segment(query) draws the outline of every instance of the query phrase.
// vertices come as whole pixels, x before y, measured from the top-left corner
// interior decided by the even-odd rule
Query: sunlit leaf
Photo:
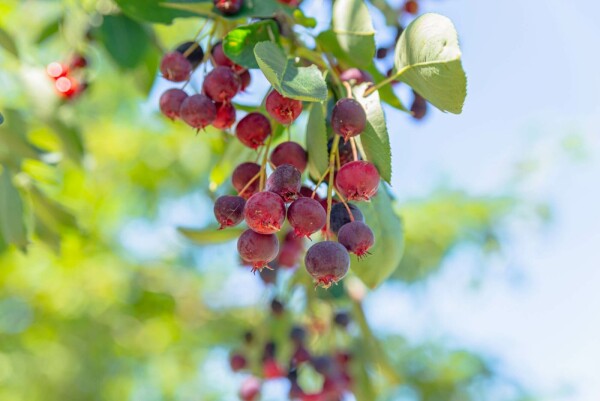
[[[0,172],[0,231],[5,241],[25,250],[28,244],[27,233],[23,213],[24,213],[23,202],[20,194],[13,184],[11,171],[7,168],[3,168]]]
[[[14,56],[18,58],[19,56],[19,52],[15,42],[12,36],[5,30],[1,28],[0,29],[0,47],[4,48],[5,50]]]
[[[306,147],[308,151],[308,167],[310,175],[314,178],[319,179],[325,172],[329,165],[327,142],[328,142],[326,125],[325,120],[325,111],[323,103],[313,103],[311,107],[306,128]]]
[[[368,8],[363,0],[335,0],[333,10],[332,29],[336,36],[341,50],[354,61],[354,65],[359,66],[366,66],[370,63],[375,54],[375,47],[374,30]]]
[[[266,20],[247,25],[238,27],[227,34],[223,41],[223,50],[230,59],[236,63],[247,68],[259,68],[254,53],[254,46],[259,42],[272,40],[276,41],[279,37],[279,31],[276,23],[272,20]]]

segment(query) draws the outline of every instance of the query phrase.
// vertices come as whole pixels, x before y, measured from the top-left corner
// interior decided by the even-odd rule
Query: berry
[[[263,191],[255,194],[247,200],[245,211],[245,220],[249,228],[260,234],[271,234],[279,231],[285,220],[285,204],[280,196],[272,192]],[[273,260],[277,255],[279,249],[277,249],[274,257],[269,260]]]
[[[355,85],[359,85],[365,82],[374,82],[373,77],[369,73],[359,69],[355,68],[351,68],[344,71],[340,74],[340,79],[343,81],[354,82]]]
[[[212,124],[215,128],[222,129],[227,129],[232,126],[236,119],[236,111],[234,106],[230,103],[218,103],[216,106],[217,110],[216,117]]]
[[[339,230],[338,237],[338,242],[344,246],[348,251],[358,256],[359,258],[367,254],[369,249],[374,245],[375,240],[373,232],[365,223],[359,221],[355,221],[345,225]]]
[[[306,197],[301,197],[294,201],[289,207],[287,213],[287,217],[290,224],[294,229],[295,234],[300,237],[310,237],[310,235],[322,229],[325,225],[327,220],[327,216],[326,212],[321,205],[319,201]]]
[[[312,193],[313,195],[314,190],[309,187],[305,186],[302,186],[299,193],[303,197],[307,197],[312,198]],[[320,201],[320,199],[319,195],[315,193],[314,199]]]
[[[299,5],[301,1],[302,0],[278,0],[279,3],[285,4],[289,6],[295,7]]]
[[[346,249],[339,243],[331,241],[324,241],[315,244],[309,248],[305,256],[305,265],[308,272],[318,285],[328,288],[331,284],[336,283],[340,280],[347,274],[350,264],[350,258]]]
[[[278,317],[282,315],[284,313],[285,309],[285,308],[282,302],[277,299],[273,299],[271,303],[271,311],[274,315]]]
[[[161,96],[159,102],[159,106],[162,113],[167,117],[173,120],[179,118],[181,106],[183,102],[188,96],[186,92],[180,89],[173,88],[164,92]]]
[[[201,46],[196,42],[192,41],[188,41],[183,43],[176,48],[176,51],[180,53],[185,56],[187,60],[191,63],[193,69],[197,68],[199,64],[203,61],[204,57],[204,52]],[[190,53],[189,51],[192,46],[194,46]]]
[[[193,128],[202,129],[211,124],[216,119],[216,107],[213,101],[203,94],[197,94],[188,97],[183,101],[179,112],[180,118]]]
[[[164,55],[160,65],[160,70],[164,78],[170,81],[177,82],[181,82],[188,79],[192,71],[192,65],[181,53],[174,51]]]
[[[354,155],[351,143],[349,142],[340,142],[338,146],[338,152],[340,159],[340,165],[342,166],[350,162],[354,161]],[[330,153],[332,148],[333,143],[333,139],[328,140],[328,153]],[[358,160],[361,160],[361,156],[357,153]]]
[[[413,91],[414,99],[410,109],[412,115],[416,120],[420,120],[424,118],[427,112],[427,101],[420,95]]]
[[[266,184],[266,190],[272,192],[282,197],[285,202],[289,202],[298,198],[299,193],[301,186],[301,175],[300,171],[290,164],[283,164],[278,166],[268,178]]]
[[[245,70],[239,74],[241,82],[241,86],[240,91],[245,91],[248,86],[250,85],[251,81],[251,75],[249,71],[247,70]]]
[[[238,225],[244,218],[244,207],[246,202],[245,199],[239,196],[234,196],[226,195],[218,198],[214,205],[214,213],[216,218],[220,225],[220,229]]]
[[[337,325],[342,327],[345,328],[349,325],[350,321],[350,316],[348,312],[342,311],[341,312],[337,312],[334,317],[334,321]]]
[[[283,377],[286,375],[283,369],[277,362],[274,358],[267,358],[263,363],[263,375],[265,379],[273,379]]]
[[[345,225],[351,222],[352,220],[348,211],[343,203],[338,203],[332,206],[330,217],[330,228],[333,233],[338,234],[339,230]],[[348,206],[352,214],[354,221],[364,221],[364,217],[362,213],[358,207],[353,204],[349,203]]]
[[[296,236],[293,231],[289,231],[286,235],[283,244],[280,249],[277,259],[278,265],[282,267],[292,268],[297,266],[300,260],[300,258],[304,250],[304,245],[302,239]]]
[[[292,362],[295,364],[300,364],[306,362],[308,362],[311,358],[310,352],[301,344],[299,344],[294,352],[292,356]]]
[[[71,69],[81,69],[87,67],[88,63],[87,59],[83,55],[79,54],[74,54],[76,55],[73,55],[69,63],[70,70]]]
[[[226,15],[233,15],[238,13],[243,4],[243,0],[214,0],[214,6],[222,13]]]
[[[246,146],[250,148],[255,149],[264,144],[265,139],[272,133],[271,125],[267,117],[262,114],[257,112],[254,112],[247,115],[238,122],[236,129],[236,135],[241,142]]]
[[[232,174],[232,186],[238,191],[239,195],[247,199],[259,191],[259,180],[257,179],[245,189],[243,193],[240,193],[252,179],[259,173],[261,168],[258,164],[250,162],[245,162],[236,167]]]
[[[55,82],[55,87],[59,94],[66,98],[72,98],[80,92],[79,82],[75,79],[71,77],[67,76],[63,76],[58,78]]]
[[[376,168],[372,163],[365,161],[353,161],[341,167],[337,174],[335,181],[336,187],[348,200],[367,201],[376,194],[379,185],[380,177]]]
[[[243,369],[247,366],[247,362],[246,359],[243,355],[237,354],[233,354],[230,359],[230,366],[232,371],[237,372]]]
[[[297,142],[288,141],[280,144],[275,148],[271,154],[270,159],[271,163],[276,167],[277,167],[283,164],[289,164],[295,167],[302,173],[303,173],[307,165],[307,153]]]
[[[223,49],[222,42],[219,42],[213,46],[211,52],[213,64],[215,67],[219,66],[223,66],[228,67],[238,73],[245,71],[245,68],[236,64],[228,58],[225,54]]]
[[[303,344],[306,339],[306,331],[303,327],[299,326],[295,326],[291,329],[290,334],[290,339],[296,344]]]
[[[242,384],[240,390],[239,395],[242,401],[256,401],[258,400],[261,388],[261,381],[254,377],[248,377]]]
[[[405,3],[404,8],[407,13],[414,15],[418,13],[418,9],[419,7],[417,1],[411,0],[410,0]]]
[[[266,99],[266,110],[275,120],[284,125],[290,124],[298,118],[302,111],[303,106],[301,101],[284,97],[280,93],[275,90],[272,90]]]
[[[55,79],[57,79],[61,77],[65,77],[69,72],[69,71],[68,67],[60,63],[56,62],[52,62],[46,67],[46,71],[49,77]]]
[[[272,234],[268,234],[268,235],[257,233],[251,230],[245,230],[239,238],[237,244],[237,248],[240,255],[243,259],[253,264],[253,268],[252,271],[261,270],[271,261],[276,257],[279,244],[277,237]]]
[[[228,67],[218,66],[209,73],[206,76],[203,82],[203,92],[215,102],[229,102],[238,92],[241,84],[239,76],[236,74]]]
[[[265,285],[271,284],[275,284],[276,283],[278,270],[276,269],[265,268],[265,269],[260,270],[259,275],[260,279],[262,280]]]
[[[366,114],[364,109],[358,101],[350,98],[343,98],[337,102],[332,112],[331,122],[333,130],[347,141],[351,137],[356,136],[363,132],[366,125]]]
[[[312,358],[311,363],[317,372],[324,376],[329,376],[333,373],[334,367],[334,362],[331,357],[327,356],[319,356]]]

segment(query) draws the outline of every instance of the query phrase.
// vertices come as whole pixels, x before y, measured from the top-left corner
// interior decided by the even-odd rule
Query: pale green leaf
[[[189,10],[179,10],[172,8],[162,0],[114,0],[125,14],[134,19],[142,21],[168,24],[172,23],[174,18],[181,17],[189,17],[197,15]],[[213,7],[212,1],[206,0],[205,3],[209,10]]]
[[[27,236],[27,231],[25,225],[23,213],[24,213],[23,202],[20,194],[13,184],[11,171],[7,168],[3,168],[0,173],[0,231],[5,241],[25,250],[28,243]]]
[[[375,54],[376,49],[374,36],[375,32],[372,23],[368,8],[363,0],[336,0],[333,7],[333,16],[332,21],[333,29],[340,47],[345,54],[353,59],[355,65],[362,66],[366,66],[370,64]]]
[[[260,42],[272,40],[277,41],[279,37],[279,31],[276,23],[272,20],[265,20],[259,22],[239,27],[229,32],[223,40],[223,49],[225,53],[231,60],[240,65],[247,68],[259,68],[254,53],[254,46]]]
[[[311,107],[306,127],[306,146],[308,153],[308,169],[311,176],[316,179],[320,178],[328,167],[328,149],[327,145],[328,140],[326,124],[325,120],[326,116],[323,103],[314,103]]]
[[[220,230],[216,225],[211,227],[202,229],[195,229],[182,227],[178,227],[179,233],[198,245],[207,245],[223,243],[235,240],[243,233],[244,229],[242,228],[229,228]]]
[[[19,53],[15,42],[12,36],[6,31],[4,29],[0,28],[0,47],[4,48],[7,52],[11,53],[14,56],[18,58],[19,57]]]
[[[381,100],[392,107],[402,111],[408,112],[409,111],[404,105],[395,93],[393,89],[392,85],[385,85],[378,89],[379,95]],[[382,74],[377,68],[374,63],[372,63],[364,69],[371,74],[375,81],[376,82],[380,82],[388,78]]]

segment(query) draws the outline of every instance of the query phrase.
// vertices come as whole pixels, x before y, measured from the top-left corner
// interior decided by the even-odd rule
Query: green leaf
[[[22,199],[20,193],[14,186],[12,182],[12,173],[8,168],[4,168],[0,173],[0,232],[6,242],[11,243],[25,251],[28,243],[26,229],[23,215],[24,211]]]
[[[27,124],[18,111],[10,109],[5,110],[6,120],[0,129],[0,148],[5,147],[8,151],[5,161],[9,159],[11,166],[18,166],[22,158],[38,159],[43,151],[34,146],[28,141],[27,135]]]
[[[19,57],[19,53],[15,42],[13,38],[8,32],[1,28],[0,29],[0,47],[4,47],[3,48],[14,56],[18,58]]]
[[[352,270],[361,280],[367,286],[372,289],[376,288],[391,275],[398,266],[402,258],[404,250],[404,233],[402,221],[394,211],[391,198],[386,187],[381,184],[378,194],[370,202],[357,204],[365,216],[365,220],[374,233],[376,241],[368,256],[360,260],[353,256],[351,266]]]
[[[142,25],[138,22],[124,15],[106,15],[102,24],[98,31],[98,38],[102,43],[112,58],[121,68],[128,69],[133,69],[143,62],[151,39]]]
[[[277,42],[279,38],[279,33],[277,25],[274,20],[265,20],[259,22],[239,27],[229,32],[223,40],[223,49],[226,54],[231,60],[240,65],[247,68],[259,68],[254,53],[254,46],[259,42],[272,40]]]
[[[394,108],[402,111],[409,112],[409,111],[403,104],[394,91],[392,85],[385,85],[378,89],[379,95],[382,101]],[[382,74],[377,68],[374,63],[372,63],[364,69],[373,76],[375,82],[380,82],[388,78]]]
[[[312,17],[306,16],[302,10],[298,8],[293,11],[293,16],[295,23],[304,27],[311,28],[315,28],[317,25],[317,21],[316,19]]]
[[[3,117],[2,113],[0,113],[0,125],[4,123],[4,115]]]
[[[271,17],[276,13],[281,12],[292,15],[294,8],[279,3],[277,0],[245,0],[239,12],[232,16],[224,15],[214,8],[212,0],[190,0],[186,1],[178,0],[170,0],[162,3],[163,6],[179,10],[184,10],[202,16],[213,18],[220,18],[232,20],[238,20],[243,18],[252,17],[266,18]]]
[[[54,20],[45,26],[38,35],[35,41],[36,44],[40,44],[46,40],[59,32],[60,26],[62,23],[62,16]]]
[[[364,93],[371,84],[365,83],[354,88],[354,93],[356,100],[360,102],[363,106],[367,115],[367,123],[364,131],[360,136],[360,140],[363,148],[369,161],[375,164],[380,174],[381,178],[391,184],[392,166],[392,161],[391,150],[384,112],[381,106],[378,91],[365,98]]]
[[[171,8],[161,0],[115,0],[123,12],[130,17],[140,21],[171,24],[174,18],[181,17],[192,17],[197,16],[193,12]],[[212,8],[212,2],[210,2],[210,8]]]
[[[207,245],[223,243],[235,240],[243,233],[244,229],[242,228],[229,228],[221,230],[216,226],[203,229],[195,229],[182,227],[178,227],[179,233],[198,245]]]
[[[461,52],[459,47],[457,33],[453,24],[447,17],[437,14],[429,13],[421,16],[414,20],[402,34],[396,46],[395,62],[396,78],[408,84],[418,93],[439,109],[457,114],[461,113],[466,95],[466,76],[461,64]]]
[[[254,51],[258,64],[267,79],[273,86],[276,90],[284,96],[295,99],[312,102],[325,101],[327,98],[327,85],[319,69],[314,65],[307,67],[295,67],[293,59],[288,59],[283,51],[276,44],[269,42],[262,42],[255,45]]]
[[[354,60],[356,66],[366,66],[370,64],[375,54],[376,50],[374,36],[375,33],[367,6],[363,0],[336,0],[333,7],[333,16],[332,20],[333,30],[337,38],[340,48],[346,55]]]
[[[306,146],[308,153],[308,167],[309,173],[313,178],[318,179],[321,177],[328,167],[328,138],[326,124],[325,120],[326,116],[325,108],[323,103],[314,103],[311,106],[306,128]]]
[[[81,133],[77,128],[68,125],[57,119],[47,122],[47,125],[53,130],[60,140],[62,145],[63,150],[66,156],[78,163],[81,163],[84,155],[84,146]]]

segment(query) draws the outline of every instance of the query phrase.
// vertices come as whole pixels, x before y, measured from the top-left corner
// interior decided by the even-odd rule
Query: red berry
[[[60,63],[56,62],[52,62],[46,67],[46,71],[49,77],[54,78],[52,79],[57,79],[61,77],[65,77],[69,72],[69,71],[68,67]]]
[[[427,112],[427,101],[421,96],[417,93],[413,91],[414,99],[410,110],[413,116],[417,120],[421,120],[426,116]]]
[[[219,42],[213,46],[211,52],[213,64],[215,67],[219,66],[223,66],[228,67],[232,69],[238,73],[242,73],[245,69],[245,68],[236,64],[226,56],[223,49],[222,42]]]
[[[376,168],[372,163],[365,161],[354,161],[342,166],[338,172],[335,180],[337,189],[349,200],[358,200],[356,201],[368,200],[376,194],[379,185],[380,177]]]
[[[361,104],[356,100],[349,98],[343,98],[337,102],[332,112],[331,122],[334,133],[335,132],[346,140],[350,138],[358,135],[364,131],[367,119],[365,111]]]
[[[192,64],[180,53],[176,51],[165,54],[159,67],[164,78],[170,81],[177,82],[181,82],[188,79],[192,71]]]
[[[263,234],[257,233],[251,230],[246,230],[240,236],[237,243],[237,248],[240,255],[244,260],[252,263],[253,267],[252,271],[261,270],[266,267],[268,262],[274,260],[277,255],[279,244],[276,234]]]
[[[238,13],[243,4],[243,0],[214,0],[214,6],[222,13],[226,15],[233,15]]]
[[[265,285],[271,284],[275,284],[277,279],[277,277],[278,269],[265,268],[259,271],[259,276]]]
[[[300,195],[303,197],[307,197],[311,198],[314,190],[306,186],[302,186],[300,190]],[[315,193],[314,199],[320,201],[320,199],[319,195]]]
[[[179,112],[180,118],[193,128],[202,129],[211,124],[216,119],[216,107],[213,101],[203,94],[197,94],[188,97],[183,101]]]
[[[164,92],[161,96],[159,102],[159,106],[162,113],[167,117],[173,120],[179,118],[181,106],[183,102],[188,96],[186,92],[180,89],[173,88]]]
[[[289,231],[286,235],[282,244],[277,258],[277,262],[279,266],[288,268],[292,268],[297,266],[304,250],[304,244],[302,238],[296,236],[293,231]]]
[[[83,55],[79,54],[74,54],[76,55],[73,55],[69,64],[70,68],[73,69],[79,69],[84,68],[88,65],[88,61],[87,60]]]
[[[282,197],[285,202],[290,202],[298,198],[301,185],[301,175],[300,171],[290,164],[283,164],[278,166],[268,178],[266,184],[266,190],[275,193]]]
[[[204,52],[202,48],[199,43],[193,41],[189,41],[183,43],[176,48],[176,51],[184,55],[188,61],[192,64],[193,69],[197,68],[198,65],[203,61],[204,57]]]
[[[287,213],[287,217],[290,224],[294,229],[295,234],[300,237],[306,236],[310,238],[310,235],[320,230],[325,226],[327,219],[327,214],[318,201],[307,197],[301,197],[294,201],[289,207]]]
[[[339,230],[345,225],[353,221],[350,216],[346,207],[343,203],[337,203],[332,206],[330,217],[330,228],[333,233],[338,234]],[[364,221],[364,217],[362,213],[358,207],[353,204],[349,203],[348,206],[352,214],[352,218],[356,221]]]
[[[270,159],[271,163],[276,167],[277,167],[283,164],[289,164],[295,167],[302,173],[306,170],[308,154],[297,142],[288,141],[280,144],[275,148],[271,154]]]
[[[365,82],[374,82],[373,77],[369,73],[359,69],[355,68],[351,68],[344,71],[340,74],[340,79],[343,81],[353,82],[355,85],[359,85]]]
[[[250,162],[245,162],[236,167],[232,174],[232,186],[238,191],[239,195],[247,199],[259,191],[259,180],[257,179],[245,189],[243,193],[240,193],[254,177],[259,173],[261,168],[258,164]]]
[[[236,130],[236,135],[241,142],[246,146],[250,148],[255,149],[264,144],[264,142],[269,135],[271,135],[271,125],[267,117],[262,114],[257,112],[254,112],[247,115],[239,121]]]
[[[216,117],[212,124],[215,128],[222,129],[227,129],[231,127],[235,123],[236,117],[236,111],[234,106],[230,103],[219,103],[215,106],[217,107],[217,112]]]
[[[358,221],[354,221],[341,227],[338,234],[338,242],[344,246],[349,252],[353,253],[359,257],[361,257],[368,253],[369,249],[374,245],[375,240],[373,232],[365,223]]]
[[[79,85],[78,81],[74,78],[67,76],[63,76],[58,78],[55,82],[55,87],[61,96],[68,98],[72,98],[78,93],[79,89]]]
[[[261,386],[261,381],[254,377],[248,377],[242,384],[240,390],[239,395],[242,401],[257,401],[260,394]]]
[[[275,90],[272,90],[266,99],[266,104],[265,104],[267,112],[276,120],[280,123],[286,125],[290,124],[298,118],[302,111],[303,106],[301,101],[284,97],[280,93]]]
[[[220,229],[238,225],[244,218],[244,207],[246,202],[244,198],[237,196],[224,195],[217,199],[214,205],[214,213],[216,218],[220,225]]]
[[[240,88],[241,82],[239,76],[233,72],[230,68],[222,66],[218,66],[209,73],[206,76],[203,82],[203,92],[215,102],[228,102],[236,95]]]
[[[250,85],[251,81],[251,75],[249,71],[247,70],[242,71],[244,72],[239,73],[240,78],[241,82],[241,86],[240,91],[245,91],[248,86]]]
[[[265,379],[272,379],[279,378],[285,376],[285,373],[282,367],[278,364],[276,360],[272,358],[268,358],[263,363],[263,375]]]
[[[264,191],[255,194],[247,200],[245,211],[245,220],[249,228],[260,234],[270,234],[278,232],[283,224],[285,219],[285,204],[280,196],[272,192]],[[274,259],[278,252],[278,248],[273,258]]]
[[[230,366],[232,370],[232,371],[237,372],[243,369],[247,366],[247,362],[245,357],[243,355],[237,354],[233,354],[230,359]]]
[[[292,362],[295,364],[300,364],[306,362],[307,362],[311,359],[311,355],[309,351],[301,344],[299,345],[298,345],[292,356]]]
[[[280,3],[288,5],[294,7],[298,6],[300,4],[301,0],[278,0]]]
[[[418,13],[418,9],[419,7],[417,1],[411,0],[410,0],[405,3],[404,8],[407,13],[412,14],[414,15]]]
[[[331,284],[336,283],[346,275],[349,269],[350,263],[350,258],[346,249],[339,243],[331,241],[324,241],[315,244],[309,248],[305,256],[305,265],[308,272],[315,281],[316,284],[328,288]]]

